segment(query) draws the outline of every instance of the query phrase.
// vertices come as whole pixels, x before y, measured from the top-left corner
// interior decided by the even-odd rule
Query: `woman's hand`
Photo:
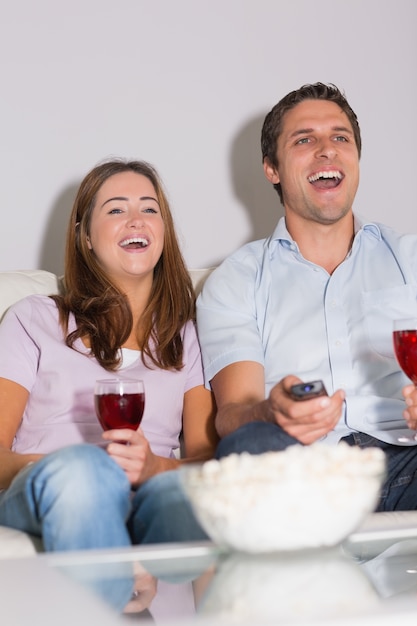
[[[407,407],[403,413],[404,418],[406,421],[409,428],[413,430],[417,430],[417,388],[414,384],[410,384],[403,388],[402,392],[405,399],[405,402]]]
[[[108,441],[107,452],[126,473],[131,484],[136,487],[160,471],[160,457],[153,454],[148,441],[139,427],[136,431],[129,429],[114,429],[103,432],[103,438]]]

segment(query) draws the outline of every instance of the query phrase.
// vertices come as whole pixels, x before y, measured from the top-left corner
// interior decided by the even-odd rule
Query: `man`
[[[417,390],[400,370],[392,349],[393,319],[417,317],[417,235],[399,235],[383,225],[363,221],[351,211],[358,185],[361,136],[356,115],[341,92],[334,85],[306,85],[284,97],[266,117],[261,134],[265,177],[275,186],[286,211],[270,238],[248,244],[225,260],[208,279],[199,298],[197,318],[206,379],[214,391],[218,409],[216,425],[221,438],[217,456],[246,450],[253,453],[282,449],[294,443],[310,444],[321,439],[331,444],[344,440],[351,445],[381,447],[386,453],[388,475],[377,510],[417,509],[417,442],[414,437],[417,426]],[[329,395],[297,402],[289,395],[292,384],[322,379]]]

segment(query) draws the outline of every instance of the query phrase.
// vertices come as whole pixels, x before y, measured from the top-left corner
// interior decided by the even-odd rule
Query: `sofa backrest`
[[[47,295],[59,293],[60,287],[60,280],[55,274],[42,270],[15,270],[17,271],[0,272],[0,321],[5,312],[12,304],[25,297],[32,294],[42,294]]]
[[[48,295],[55,294],[60,292],[62,280],[54,274],[44,270],[17,270],[13,271],[0,272],[0,321],[5,312],[12,304],[25,297],[32,294],[39,294]],[[190,270],[190,273],[196,293],[200,292],[205,280],[214,268]]]

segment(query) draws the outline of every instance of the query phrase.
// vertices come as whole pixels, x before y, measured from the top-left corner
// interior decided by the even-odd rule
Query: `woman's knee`
[[[38,493],[46,489],[57,496],[66,496],[81,501],[95,499],[98,495],[122,492],[125,496],[130,490],[130,485],[124,472],[103,449],[95,446],[82,444],[66,447],[47,455],[35,464],[29,475],[30,488]]]

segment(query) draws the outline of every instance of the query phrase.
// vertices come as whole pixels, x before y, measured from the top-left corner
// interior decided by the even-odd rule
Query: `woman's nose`
[[[128,227],[136,227],[139,225],[143,225],[144,221],[144,219],[142,213],[134,211],[136,212],[133,212],[129,213],[128,217],[127,222],[126,221]]]

